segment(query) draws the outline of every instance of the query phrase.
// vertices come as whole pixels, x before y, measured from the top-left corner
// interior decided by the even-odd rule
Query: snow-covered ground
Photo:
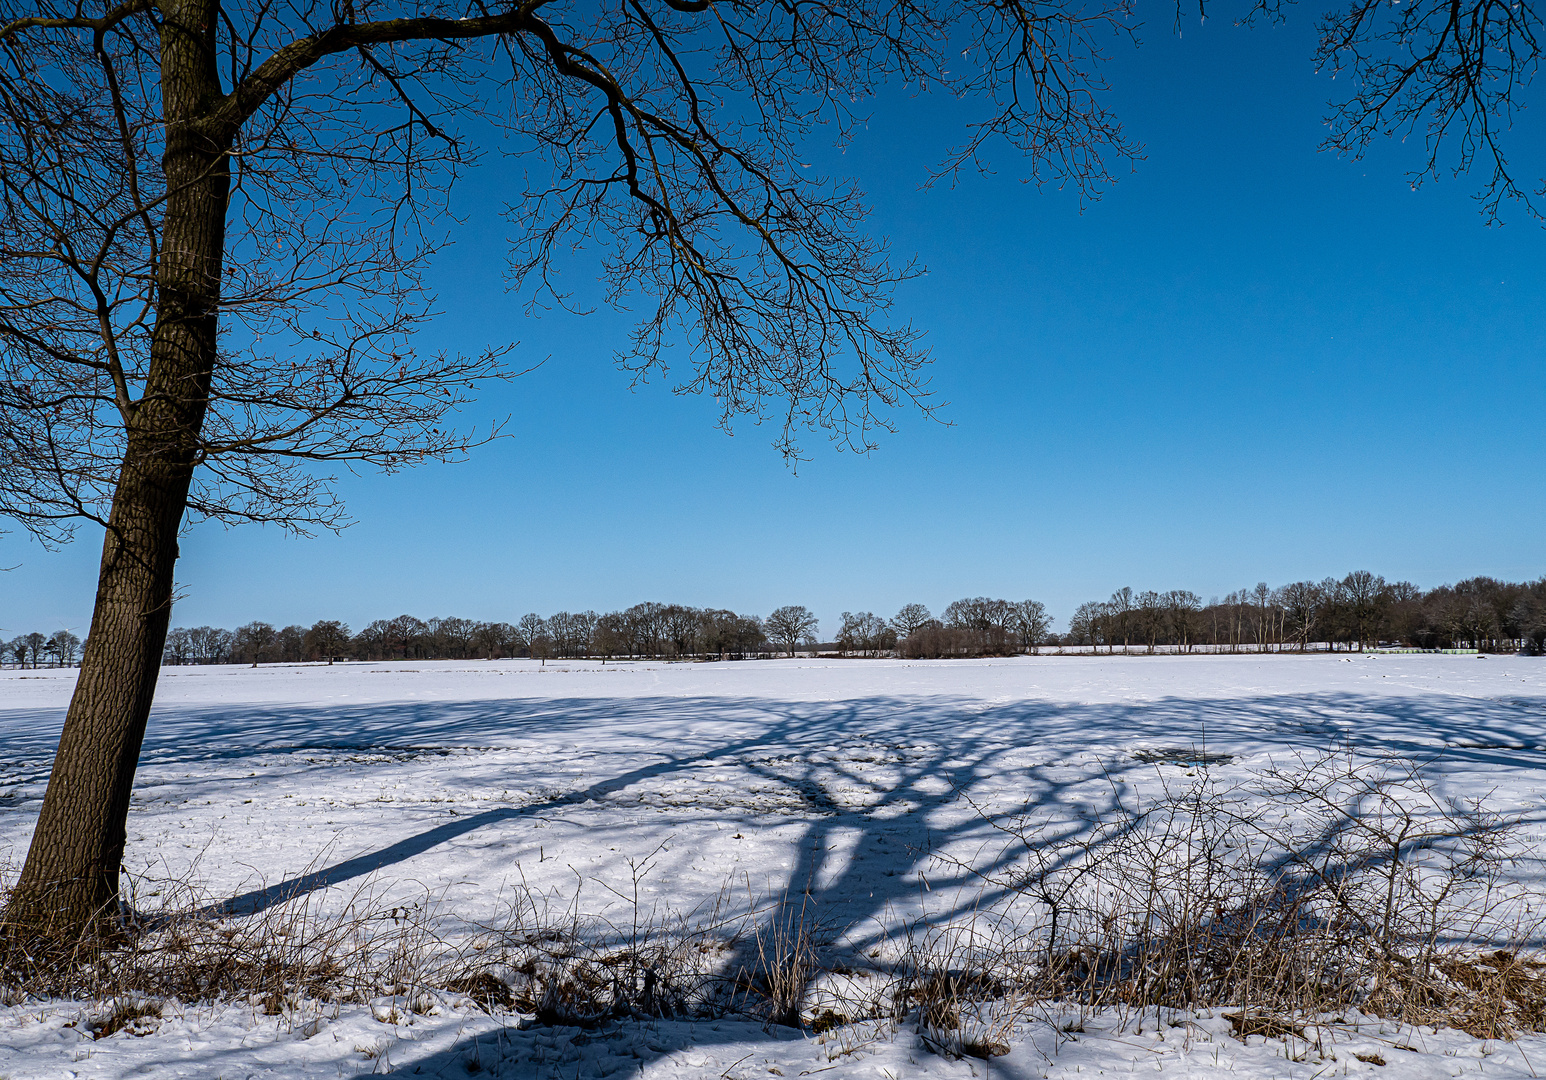
[[[1142,798],[1192,771],[1177,749],[1229,756],[1211,770],[1227,782],[1333,746],[1352,746],[1360,761],[1391,757],[1417,762],[1442,795],[1485,799],[1488,809],[1521,816],[1526,847],[1546,837],[1546,661],[1512,656],[1041,657],[979,662],[775,661],[718,664],[466,662],[165,670],[140,769],[126,861],[152,907],[156,881],[190,880],[238,912],[262,912],[283,895],[307,894],[318,911],[367,889],[386,902],[427,903],[470,926],[505,918],[515,897],[627,921],[640,859],[655,853],[637,886],[640,908],[660,913],[808,891],[836,950],[865,956],[912,919],[947,919],[982,901],[982,883],[951,873],[940,853],[969,862],[1018,815],[1067,831],[1098,822],[1117,799]],[[41,1001],[0,1009],[0,1076],[349,1076],[389,1070],[438,1075],[713,1077],[821,1076],[1053,1076],[1153,1071],[1182,1076],[1532,1076],[1546,1067],[1546,1038],[1486,1043],[1457,1032],[1352,1023],[1320,1032],[1320,1045],[1229,1036],[1229,1021],[1207,1013],[1174,1027],[1132,1016],[1087,1017],[1083,1034],[1059,1034],[1057,1016],[1022,1021],[1006,1057],[955,1060],[930,1052],[911,1030],[846,1025],[819,1036],[735,1022],[638,1021],[590,1031],[516,1024],[449,994],[422,1014],[351,1005],[274,1018],[253,1005],[172,1005],[150,1034],[90,1038],[88,1005]],[[71,671],[0,671],[0,867],[22,860],[74,677]]]

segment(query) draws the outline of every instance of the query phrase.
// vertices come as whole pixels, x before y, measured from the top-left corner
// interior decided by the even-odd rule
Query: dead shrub
[[[1011,920],[1037,957],[1020,982],[1042,999],[1142,1010],[1233,1006],[1244,1034],[1298,1034],[1301,1028],[1285,1018],[1353,1008],[1411,1023],[1450,1024],[1489,1038],[1546,1026],[1546,968],[1510,949],[1478,950],[1478,946],[1539,938],[1524,913],[1541,906],[1504,872],[1515,824],[1477,806],[1443,798],[1415,764],[1400,759],[1371,764],[1346,753],[1292,761],[1242,785],[1220,785],[1204,766],[1194,781],[1146,803],[1115,799],[1118,809],[1079,833],[1057,840],[1032,821],[995,825],[1019,851],[1012,870],[982,877],[1018,909]]]

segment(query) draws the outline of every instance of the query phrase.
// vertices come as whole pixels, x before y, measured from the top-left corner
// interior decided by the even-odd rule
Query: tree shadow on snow
[[[148,765],[237,763],[257,754],[517,748],[528,738],[562,746],[572,738],[573,756],[598,769],[644,762],[544,798],[464,816],[301,876],[230,897],[219,910],[246,915],[310,892],[371,875],[486,827],[634,794],[708,766],[734,765],[764,784],[783,788],[804,807],[806,834],[784,882],[792,893],[827,875],[819,894],[827,911],[838,903],[858,918],[877,915],[911,891],[964,882],[922,877],[920,861],[963,831],[940,828],[939,814],[994,776],[1016,774],[1019,794],[997,818],[1061,808],[1068,822],[1095,823],[1115,807],[1126,774],[1153,769],[1134,752],[1177,746],[1245,757],[1315,752],[1336,745],[1421,761],[1433,775],[1500,768],[1546,771],[1546,702],[1484,700],[1436,695],[1401,698],[1340,693],[1224,699],[1167,698],[1145,703],[1072,704],[1026,701],[997,704],[943,697],[871,697],[847,701],[802,703],[762,698],[594,698],[453,702],[392,702],[320,709],[181,710],[156,721],[144,755]],[[894,781],[879,789],[850,756],[890,752]],[[857,854],[832,875],[827,853],[842,842]],[[721,813],[725,823],[756,826],[759,818]],[[994,813],[965,822],[965,832],[982,832]],[[1109,790],[1091,795],[1092,782],[1102,776]],[[1081,764],[1071,768],[1070,749],[1079,747]]]
[[[1139,751],[1183,746],[1236,756],[1243,770],[1274,756],[1316,752],[1339,744],[1420,762],[1438,784],[1457,773],[1506,769],[1546,774],[1546,700],[1490,700],[1430,693],[1405,697],[1323,692],[1228,698],[1169,697],[1141,703],[1072,704],[1030,700],[1001,703],[941,696],[875,696],[827,703],[727,696],[380,702],[352,705],[158,709],[145,748],[147,765],[200,764],[204,779],[263,755],[350,751],[409,753],[457,748],[570,748],[582,781],[565,790],[451,820],[303,875],[228,898],[210,913],[246,914],[403,864],[441,845],[510,822],[573,808],[644,797],[705,767],[733,768],[749,781],[786,796],[773,814],[753,808],[716,807],[714,820],[749,829],[775,822],[800,829],[788,868],[763,868],[829,932],[817,944],[864,952],[880,944],[905,908],[926,924],[942,924],[1002,898],[982,881],[1013,863],[1017,853],[1000,832],[1031,814],[1043,823],[1048,843],[1091,837],[1157,767]],[[550,1040],[554,1075],[572,1075],[555,1028],[540,1033],[510,1027],[398,1068],[427,1075],[466,1075],[469,1060],[496,1076],[544,1076],[539,1037]],[[631,1050],[625,1077],[663,1053],[749,1038],[747,1024],[654,1024],[657,1049]],[[0,758],[18,724],[26,728],[25,750],[34,750],[42,718],[34,711],[0,712]],[[727,960],[727,970],[754,970],[761,961],[756,942],[744,934]],[[962,813],[963,799],[996,785],[1002,797]],[[977,851],[964,865],[932,862],[932,852]],[[790,1029],[768,1029],[769,1056]]]
[[[991,776],[1011,771],[1024,779],[1018,810],[1050,808],[1092,779],[1086,767],[1060,777],[1073,748],[1115,780],[1138,765],[1134,751],[1181,746],[1249,757],[1267,752],[1316,751],[1342,742],[1367,753],[1418,759],[1435,775],[1479,769],[1546,770],[1546,699],[1481,699],[1432,693],[1410,696],[1300,693],[1223,699],[1170,697],[1139,703],[1070,704],[1031,700],[987,704],[976,698],[876,696],[828,703],[731,696],[373,702],[354,705],[159,708],[153,716],[142,757],[144,766],[201,765],[200,782],[222,783],[255,756],[371,751],[393,753],[571,744],[575,756],[608,775],[550,796],[457,818],[318,870],[227,899],[219,910],[251,914],[300,895],[367,876],[490,826],[606,799],[708,766],[733,764],[768,784],[785,787],[807,806],[808,833],[785,883],[798,891],[825,871],[825,852],[846,832],[857,855],[819,892],[874,913],[921,881],[914,865],[928,848],[951,840],[930,817]],[[26,786],[42,787],[63,710],[0,710],[0,758],[13,792],[0,812],[18,809]],[[843,759],[858,746],[895,753],[895,781],[882,791]],[[1076,819],[1099,819],[1103,806],[1069,806]],[[841,790],[860,791],[862,806],[846,805]],[[1044,746],[1046,762],[1024,760]]]
[[[793,903],[777,909],[784,919],[803,903],[834,930],[846,930],[843,947],[864,951],[886,937],[887,911],[921,893],[963,896],[957,906],[938,906],[918,922],[942,924],[1003,897],[979,882],[1014,862],[1012,847],[984,848],[970,869],[929,862],[929,852],[990,837],[1029,814],[1047,815],[1046,841],[1079,841],[1130,803],[1140,774],[1152,774],[1155,765],[1133,751],[1156,747],[1198,747],[1248,758],[1314,753],[1340,745],[1417,762],[1437,783],[1456,773],[1503,769],[1546,771],[1546,707],[1537,700],[1498,701],[1453,697],[1398,699],[1341,693],[1214,700],[1171,698],[1144,704],[1068,705],[1022,702],[983,708],[979,701],[885,698],[805,705],[719,700],[691,702],[613,702],[609,708],[723,710],[737,715],[752,707],[771,715],[762,731],[612,779],[615,790],[735,755],[752,778],[804,789],[810,809],[792,866],[783,874]],[[541,1078],[591,1073],[631,1078],[668,1054],[709,1054],[711,1074],[750,1062],[732,1075],[762,1075],[798,1030],[736,1022],[621,1021],[588,1031],[554,1026],[510,1026],[398,1066],[404,1074]],[[982,806],[951,825],[943,813],[989,778],[1008,770],[1018,777],[1018,800],[1001,807]],[[877,789],[861,769],[844,765],[843,750],[888,744],[911,751],[896,761],[893,783]],[[754,971],[761,960],[756,942],[743,935],[724,969]],[[1024,752],[1042,742],[1050,745],[1045,761],[1025,761]],[[1282,861],[1283,888],[1293,891],[1293,864]],[[1309,840],[1311,848],[1331,846],[1337,838],[1331,832]],[[1072,768],[1069,751],[1081,748],[1084,763]],[[831,853],[840,846],[848,855],[834,867]],[[1101,841],[1115,843],[1121,834],[1106,831]],[[1014,1075],[1008,1060],[992,1070]],[[831,947],[835,932],[818,943]]]

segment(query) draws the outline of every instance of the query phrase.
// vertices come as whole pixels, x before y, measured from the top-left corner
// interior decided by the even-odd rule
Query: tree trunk
[[[6,923],[35,936],[76,937],[99,916],[115,914],[130,792],[152,699],[169,620],[177,533],[188,489],[187,470],[154,469],[136,458],[135,448],[126,456],[105,539],[94,614],[82,666],[25,866],[6,916]]]
[[[28,857],[2,922],[10,931],[27,937],[78,938],[104,916],[115,916],[130,794],[155,689],[170,618],[178,533],[187,501],[216,355],[216,328],[229,180],[227,157],[231,136],[200,123],[201,113],[220,98],[214,50],[218,0],[162,0],[161,63],[166,145],[163,161],[168,189],[162,232],[155,328],[141,398],[124,406],[127,446],[108,521],[91,630]]]

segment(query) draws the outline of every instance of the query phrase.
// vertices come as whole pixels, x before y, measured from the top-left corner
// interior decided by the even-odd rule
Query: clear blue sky
[[[716,431],[712,401],[674,398],[658,383],[633,392],[611,361],[629,323],[616,315],[527,317],[502,284],[504,178],[497,164],[476,174],[459,195],[468,223],[435,273],[445,315],[430,346],[468,349],[512,337],[541,369],[484,400],[469,420],[510,414],[515,436],[456,466],[346,479],[343,490],[357,524],[340,536],[293,540],[276,529],[197,527],[183,540],[176,625],[345,620],[353,626],[401,613],[513,620],[525,611],[622,607],[647,598],[764,613],[785,602],[811,605],[830,632],[840,611],[944,604],[966,594],[1043,599],[1062,624],[1075,605],[1124,585],[1214,593],[1365,568],[1427,586],[1482,573],[1516,579],[1546,575],[1546,472],[1540,467],[1546,399],[1546,232],[1515,210],[1506,228],[1486,228],[1464,179],[1410,188],[1422,149],[1388,142],[1358,163],[1318,152],[1329,82],[1312,71],[1313,11],[1293,10],[1287,27],[1242,29],[1218,19],[1171,36],[1169,11],[1155,8],[1141,51],[1117,53],[1114,102],[1148,159],[1083,213],[1072,194],[1021,185],[1006,154],[996,175],[922,191],[926,168],[960,133],[955,103],[900,97],[876,102],[872,122],[843,159],[874,202],[873,229],[929,268],[898,294],[899,310],[928,331],[945,426],[911,416],[867,458],[811,444],[812,459],[791,474],[760,430]],[[48,554],[13,531],[0,546],[0,633],[88,626],[100,535]],[[1546,175],[1540,119],[1527,113],[1511,139],[1526,176]]]

